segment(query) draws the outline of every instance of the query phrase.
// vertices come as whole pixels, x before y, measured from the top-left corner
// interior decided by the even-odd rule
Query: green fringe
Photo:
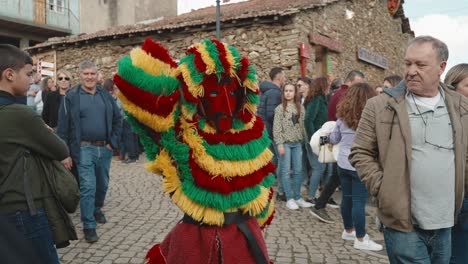
[[[258,197],[261,193],[260,185],[266,188],[271,180],[271,175],[264,178],[262,182],[258,185],[252,187],[246,188],[240,191],[231,192],[230,194],[226,195],[206,190],[196,186],[193,181],[186,181],[182,182],[182,189],[185,194],[191,199],[196,202],[202,205],[222,211],[233,208],[237,208],[242,206],[252,201]]]
[[[259,185],[226,195],[205,190],[195,185],[188,162],[189,160],[189,147],[177,138],[181,136],[176,137],[174,129],[170,128],[167,132],[162,134],[161,144],[169,151],[180,173],[181,184],[182,190],[186,196],[203,206],[213,208],[217,210],[224,211],[228,209],[242,206],[258,197],[260,193]],[[260,185],[269,188],[274,180],[274,175],[269,176],[264,178]]]
[[[247,95],[247,100],[250,104],[251,103],[258,105],[259,101],[259,95],[256,94],[251,92],[248,92]]]
[[[234,118],[233,120],[232,127],[235,129],[240,130],[245,128],[245,123],[241,122],[243,121],[237,118]]]
[[[206,119],[202,118],[199,118],[198,121],[198,125],[199,129],[204,129],[206,125]]]
[[[264,218],[266,217],[270,207],[271,203],[272,202],[268,202],[268,203],[264,210],[260,211],[262,212],[260,213],[255,216],[258,220],[260,218]]]
[[[142,128],[137,120],[130,114],[124,110],[125,115],[127,120],[130,124],[132,128],[132,130],[140,136],[140,141],[143,145],[146,156],[149,161],[154,161],[156,158],[160,150],[159,146],[155,143],[153,139],[149,136],[146,130]]]
[[[189,112],[193,113],[197,112],[197,105],[192,103],[187,102],[183,96],[181,98],[180,96],[183,105],[186,107]]]
[[[241,58],[242,58],[237,49],[232,46],[229,45],[228,48],[231,53],[233,56],[235,60],[235,68],[234,66],[235,71],[239,70],[239,69],[241,65],[239,62],[240,62]]]
[[[250,160],[255,158],[263,152],[270,145],[271,141],[268,136],[267,130],[264,130],[262,137],[252,140],[245,144],[239,145],[226,145],[223,143],[212,145],[208,144],[204,139],[203,141],[203,145],[205,148],[207,153],[213,157],[218,160],[228,160],[237,161]]]
[[[185,56],[180,60],[180,65],[184,64],[183,63],[187,64],[187,66],[190,72],[190,75],[193,81],[196,85],[199,85],[203,80],[205,75],[203,72],[199,72],[196,67],[194,61],[195,54],[190,54]]]
[[[206,46],[206,50],[215,63],[215,72],[218,77],[219,80],[221,76],[221,74],[225,72],[225,70],[221,61],[219,58],[219,52],[217,48],[216,44],[207,39],[205,39],[202,41]]]
[[[164,95],[166,96],[172,94],[180,85],[179,81],[175,78],[162,74],[157,76],[147,73],[142,69],[133,65],[130,57],[125,55],[118,63],[118,71],[120,76],[128,82],[134,86],[138,87],[157,96]]]
[[[247,74],[246,79],[247,79],[253,82],[257,82],[256,74],[256,70],[252,64],[251,63],[248,67],[249,70]]]

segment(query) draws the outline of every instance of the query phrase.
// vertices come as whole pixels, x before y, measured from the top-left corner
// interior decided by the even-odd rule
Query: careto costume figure
[[[272,182],[274,167],[271,162],[272,154],[268,149],[270,142],[262,120],[255,114],[259,96],[255,69],[235,48],[216,40],[205,40],[188,48],[184,57],[177,64],[170,56],[166,49],[148,38],[141,48],[136,48],[119,61],[119,68],[114,80],[120,91],[119,98],[123,104],[127,119],[140,137],[149,161],[145,168],[163,177],[163,189],[184,213],[183,219],[175,226],[161,243],[154,245],[147,255],[147,263],[161,263],[176,264],[181,263],[208,264],[253,263],[268,264],[269,260],[261,229],[272,221],[274,211]]]

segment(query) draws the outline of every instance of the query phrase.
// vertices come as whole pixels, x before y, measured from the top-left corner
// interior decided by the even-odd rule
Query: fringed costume
[[[147,263],[153,264],[160,263],[176,264],[181,263],[225,263],[270,263],[261,229],[270,223],[274,214],[273,194],[274,166],[271,162],[272,154],[268,148],[270,142],[262,120],[255,114],[259,98],[255,69],[235,48],[217,40],[204,40],[188,49],[185,56],[177,64],[171,57],[166,49],[148,38],[141,48],[136,48],[119,61],[119,68],[114,80],[120,91],[119,98],[123,104],[127,120],[139,135],[149,162],[145,167],[150,171],[163,176],[163,189],[185,215],[160,244],[155,245],[147,254]]]

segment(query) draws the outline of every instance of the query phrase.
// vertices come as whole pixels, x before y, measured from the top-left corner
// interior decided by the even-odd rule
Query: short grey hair
[[[365,76],[361,71],[357,70],[351,70],[346,77],[345,81],[348,81],[353,82],[357,76],[358,77],[359,77],[363,79],[365,78]]]
[[[79,65],[80,72],[81,71],[83,71],[85,69],[93,68],[97,69],[97,67],[95,63],[90,60],[86,60],[82,62]]]
[[[425,35],[423,36],[419,36],[413,39],[409,42],[408,47],[414,44],[416,44],[431,43],[433,48],[437,51],[437,57],[439,61],[439,62],[446,61],[447,61],[449,57],[449,53],[448,48],[446,44],[440,40],[431,36]]]

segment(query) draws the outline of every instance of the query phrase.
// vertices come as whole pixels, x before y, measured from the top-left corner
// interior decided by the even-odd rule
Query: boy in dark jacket
[[[36,252],[38,257],[38,263],[59,263],[59,262],[46,212],[44,206],[46,199],[51,194],[47,192],[47,185],[44,179],[44,172],[31,156],[39,155],[52,160],[60,160],[67,168],[71,168],[71,159],[69,155],[67,146],[47,128],[41,117],[25,105],[15,104],[15,97],[26,95],[31,81],[32,69],[32,59],[27,53],[11,45],[0,44],[0,95],[0,121],[2,125],[0,129],[0,186],[0,218],[16,230],[18,235],[30,242],[28,249]]]

